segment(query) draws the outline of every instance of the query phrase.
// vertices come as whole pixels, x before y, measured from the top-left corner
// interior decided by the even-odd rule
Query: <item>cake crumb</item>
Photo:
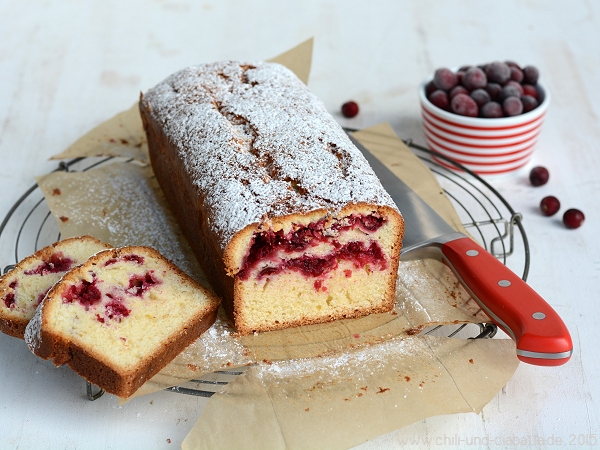
[[[378,390],[378,392],[375,392],[378,394],[386,392],[390,390],[390,388],[385,388],[379,387]]]

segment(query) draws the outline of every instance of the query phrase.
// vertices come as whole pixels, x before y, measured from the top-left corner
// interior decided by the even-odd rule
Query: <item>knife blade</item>
[[[571,358],[573,348],[571,336],[565,324],[553,308],[523,280],[472,239],[451,227],[446,221],[376,157],[354,138],[349,137],[363,154],[401,212],[405,222],[405,232],[401,254],[402,259],[433,257],[440,259],[452,270],[470,295],[490,317],[494,323],[515,340],[517,357],[523,362],[543,366],[557,366],[565,363]]]

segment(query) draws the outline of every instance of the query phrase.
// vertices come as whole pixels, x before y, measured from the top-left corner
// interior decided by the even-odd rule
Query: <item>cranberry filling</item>
[[[77,300],[87,311],[91,305],[92,306],[100,302],[102,296],[100,291],[96,286],[96,281],[90,282],[83,280],[80,284],[71,286],[69,288],[66,292],[62,294],[63,302],[67,303],[71,303]]]
[[[18,280],[16,280],[12,281],[9,285],[9,288],[14,289],[18,286]]]
[[[344,225],[335,224],[332,228],[338,230],[342,230],[353,229],[358,228],[368,233],[371,233],[376,231],[386,222],[386,218],[373,215],[352,215],[348,217],[344,220],[348,223]]]
[[[52,254],[49,261],[45,261],[41,264],[35,268],[24,272],[27,275],[44,275],[52,273],[66,272],[72,268],[73,260],[69,258],[64,256],[62,252],[58,252]]]
[[[378,265],[381,270],[385,270],[387,266],[384,254],[381,248],[377,242],[373,241],[368,249],[365,247],[364,242],[349,242],[336,252],[339,259],[353,261],[356,268],[361,268],[368,264]]]
[[[7,308],[14,308],[15,306],[15,294],[12,292],[11,292],[7,294],[4,299],[4,303]]]
[[[124,304],[116,300],[115,300],[106,305],[106,309],[105,314],[108,318],[120,322],[123,317],[127,317],[130,314],[131,310],[127,309]],[[104,321],[101,322],[104,323]]]
[[[356,268],[360,268],[364,267],[368,264],[372,264],[382,270],[386,269],[387,265],[384,253],[378,243],[374,241],[367,248],[364,242],[358,242],[354,241],[341,246],[329,255],[323,256],[304,255],[300,257],[281,262],[276,266],[270,266],[265,268],[260,271],[257,277],[258,279],[287,270],[300,271],[303,275],[311,277],[318,277],[336,269],[340,260],[352,261]],[[250,274],[249,271],[239,275],[241,279],[247,280]],[[349,278],[353,273],[349,270],[345,270],[344,275]],[[319,288],[315,283],[315,287],[318,291]]]
[[[250,248],[245,258],[238,276],[244,280],[248,279],[251,271],[259,262],[273,258],[276,253],[281,250],[287,253],[303,251],[322,242],[331,242],[338,251],[343,250],[343,246],[338,242],[325,235],[325,218],[306,226],[298,227],[284,235],[283,230],[276,232],[270,230],[255,234]],[[333,269],[337,266],[337,262],[333,266],[332,260],[339,256],[336,251],[335,255],[319,258],[307,256],[288,261],[290,268],[301,271],[312,277]],[[331,225],[331,229],[337,232],[342,232],[357,228],[369,233],[375,232],[386,222],[386,218],[373,215],[352,215],[345,218],[343,226],[339,221]],[[280,267],[275,268],[267,267],[260,272],[259,277],[284,270]],[[351,250],[345,249],[344,254]],[[341,259],[348,259],[346,256]],[[379,252],[383,255],[379,247]]]
[[[126,292],[132,295],[141,297],[146,290],[155,285],[159,283],[159,281],[153,277],[153,271],[150,271],[143,275],[132,275],[129,281],[129,285]]]
[[[133,254],[128,254],[130,255],[125,255],[120,258],[112,258],[106,261],[104,265],[104,266],[108,266],[114,264],[119,261],[134,262],[135,262],[141,265],[144,264],[145,260],[143,256],[141,256]]]

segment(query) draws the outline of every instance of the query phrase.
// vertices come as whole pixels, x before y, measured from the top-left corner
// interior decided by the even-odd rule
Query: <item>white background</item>
[[[57,163],[46,161],[91,128],[133,104],[142,92],[185,65],[224,59],[268,59],[311,37],[315,38],[313,65],[309,86],[341,123],[358,128],[388,121],[400,136],[424,143],[416,87],[437,68],[509,59],[537,66],[553,99],[532,165],[513,175],[492,179],[493,184],[523,218],[531,247],[531,269],[528,281],[564,318],[576,346],[570,363],[556,369],[520,365],[514,377],[480,415],[466,414],[431,418],[362,445],[364,449],[400,447],[401,438],[428,438],[432,442],[414,447],[457,448],[489,438],[489,445],[472,445],[468,448],[545,448],[540,442],[594,443],[590,436],[600,432],[598,409],[600,363],[598,345],[600,251],[597,235],[599,229],[600,151],[600,3],[591,1],[421,1],[212,1],[170,0],[0,1],[0,220],[35,178],[55,168]],[[116,398],[108,395],[95,402],[86,401],[83,381],[66,368],[57,368],[32,356],[21,341],[0,334],[0,448],[177,448],[199,416],[207,400],[163,392],[118,407]],[[583,210],[587,221],[577,230],[565,230],[558,217],[546,218],[537,211],[540,199],[552,193],[565,205]],[[533,189],[526,176],[533,164],[545,165],[551,172],[550,184]],[[362,106],[356,119],[345,120],[337,113],[341,104],[352,97]],[[10,254],[0,254],[0,266],[11,263]],[[521,439],[514,447],[507,439]]]

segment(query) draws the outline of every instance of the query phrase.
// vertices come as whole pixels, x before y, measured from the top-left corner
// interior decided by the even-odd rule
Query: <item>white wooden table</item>
[[[482,413],[434,417],[361,445],[365,449],[410,447],[415,448],[527,448],[600,446],[600,386],[596,320],[600,317],[600,244],[598,239],[600,202],[600,3],[589,1],[418,1],[342,2],[307,0],[302,2],[157,0],[153,2],[102,0],[53,2],[0,0],[0,219],[34,181],[34,176],[52,171],[57,164],[46,160],[97,124],[132,105],[140,94],[174,71],[194,63],[225,59],[268,59],[312,36],[316,37],[310,87],[343,124],[359,128],[388,121],[401,137],[424,143],[416,86],[437,67],[511,59],[524,64],[536,64],[553,99],[533,162],[523,171],[491,181],[516,211],[522,212],[531,247],[531,269],[528,281],[558,311],[571,331],[576,351],[568,365],[550,369],[521,364],[513,378]],[[41,448],[177,448],[206,405],[206,399],[163,392],[137,399],[121,407],[111,395],[92,403],[85,399],[85,385],[77,375],[34,357],[20,341],[0,334],[0,448],[36,449]],[[565,207],[577,207],[586,214],[586,223],[578,230],[566,230],[557,218],[544,218],[537,210],[542,196],[555,194]],[[535,189],[528,184],[526,172],[534,164],[546,165],[551,173],[550,184]],[[362,107],[358,118],[345,121],[337,112],[341,104],[352,97]],[[11,255],[0,254],[4,266]]]

